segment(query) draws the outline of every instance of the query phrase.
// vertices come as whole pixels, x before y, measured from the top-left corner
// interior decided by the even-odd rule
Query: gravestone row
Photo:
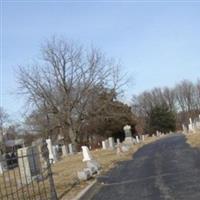
[[[184,134],[191,133],[196,133],[200,131],[200,114],[199,117],[192,120],[192,118],[189,118],[189,122],[188,126],[184,124],[182,124],[182,129]]]

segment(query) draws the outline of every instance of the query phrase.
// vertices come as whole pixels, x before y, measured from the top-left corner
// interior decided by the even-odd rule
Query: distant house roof
[[[23,145],[24,144],[24,140],[22,139],[17,139],[15,140],[7,140],[6,139],[5,144],[7,147],[11,147],[19,145]]]

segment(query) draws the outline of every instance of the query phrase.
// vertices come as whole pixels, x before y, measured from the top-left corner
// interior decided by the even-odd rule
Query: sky
[[[17,120],[21,120],[21,115],[24,111],[24,106],[25,100],[23,96],[18,94],[19,90],[17,82],[17,69],[19,65],[25,66],[40,58],[40,53],[41,43],[54,35],[61,36],[88,46],[92,45],[101,49],[108,57],[112,57],[120,61],[122,65],[122,71],[130,77],[131,81],[125,91],[124,96],[124,102],[130,102],[132,94],[138,94],[145,90],[149,90],[155,87],[160,87],[167,86],[172,87],[177,83],[184,79],[195,81],[199,78],[200,60],[200,1],[143,1],[142,3],[137,1],[73,1],[41,1],[37,0],[33,1],[22,1],[1,0],[1,8],[0,12],[1,18],[1,48],[0,105],[10,114],[12,119]]]

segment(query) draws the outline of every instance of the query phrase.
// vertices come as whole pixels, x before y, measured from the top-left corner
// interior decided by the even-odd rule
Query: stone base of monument
[[[128,145],[122,145],[121,150],[122,148],[122,152],[128,152],[130,148],[130,146]]]
[[[89,168],[83,168],[85,169],[82,171],[87,171],[91,174],[89,175],[92,176],[97,173],[96,169],[93,167]]]
[[[87,163],[86,163],[88,168],[94,168],[96,171],[97,173],[101,168],[101,167],[99,163],[95,160],[90,160],[92,161],[87,161]]]
[[[131,137],[126,137],[123,143],[128,144],[133,144],[133,138]]]
[[[99,172],[100,168],[101,168],[99,163],[97,161],[93,160],[89,161],[87,161],[87,167],[82,170],[84,171],[78,171],[77,174],[79,180],[81,181],[85,181],[89,179]]]
[[[81,181],[85,181],[89,179],[90,177],[91,179],[90,171],[86,170],[82,170],[84,171],[78,171],[77,174],[79,180]]]

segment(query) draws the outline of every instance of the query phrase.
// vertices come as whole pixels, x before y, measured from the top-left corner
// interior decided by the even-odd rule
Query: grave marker
[[[18,149],[17,153],[18,155],[18,163],[21,177],[23,185],[24,184],[29,184],[35,176],[39,175],[40,173],[41,168],[40,161],[39,153],[38,148],[34,146],[29,146],[31,147],[26,147]]]

